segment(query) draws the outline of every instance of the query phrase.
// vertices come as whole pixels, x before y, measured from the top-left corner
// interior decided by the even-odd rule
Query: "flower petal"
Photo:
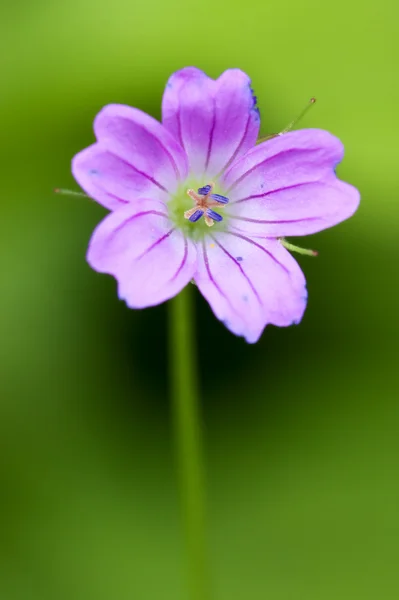
[[[198,269],[195,275],[195,280],[201,292],[210,304],[215,316],[222,321],[230,331],[245,338],[250,343],[256,342],[267,324],[286,326],[300,322],[305,309],[307,296],[305,278],[297,262],[277,240],[258,239],[254,240],[240,234],[224,232],[207,237],[198,253]]]
[[[176,230],[169,220],[163,203],[147,199],[141,199],[136,202],[130,203],[110,214],[96,228],[89,245],[87,259],[91,267],[97,271],[113,275],[118,280],[118,293],[120,298],[125,300],[130,308],[142,308],[158,304],[176,295],[192,278],[196,268],[196,249],[192,242],[184,238],[180,231]]]
[[[248,76],[238,69],[227,70],[215,81],[196,68],[188,67],[177,72],[170,78],[165,90],[162,107],[163,123],[185,149],[188,155],[192,174],[198,177],[207,177],[211,180],[234,160],[241,156],[254,145],[258,136],[260,120],[255,97],[251,88],[251,82]]]
[[[167,202],[168,192],[162,185],[157,183],[151,176],[143,172],[139,172],[131,165],[112,153],[99,142],[82,151],[74,157],[72,168],[73,174],[75,178],[88,195],[110,210],[115,210],[129,202],[135,201],[138,197],[147,196]]]
[[[157,121],[140,110],[120,105],[108,105],[100,111],[93,124],[98,143],[84,150],[74,157],[72,164],[73,175],[84,190],[96,200],[111,210],[126,202],[132,201],[143,195],[167,201],[169,193],[173,193],[177,187],[179,180],[186,178],[188,170],[187,158],[183,150],[170,133]]]
[[[334,225],[350,217],[359,205],[359,192],[352,186],[337,179],[334,169],[343,157],[343,147],[341,142],[334,136],[323,130],[310,129],[296,131],[279,136],[261,144],[231,166],[222,179],[221,185],[231,200],[225,212],[231,217],[236,217],[232,223],[233,227],[254,235],[263,235],[273,237],[293,235],[298,236],[317,232]]]

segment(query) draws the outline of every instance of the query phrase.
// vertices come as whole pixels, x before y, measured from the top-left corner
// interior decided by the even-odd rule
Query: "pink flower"
[[[359,193],[355,188],[337,178],[334,170],[343,157],[343,144],[328,132],[316,129],[300,130],[282,134],[257,145],[260,117],[248,75],[236,69],[228,70],[215,81],[196,68],[190,67],[173,74],[167,85],[162,102],[162,124],[140,110],[120,105],[105,106],[96,117],[93,128],[98,142],[74,156],[72,168],[75,178],[88,195],[111,211],[95,230],[89,245],[87,260],[94,270],[113,275],[118,282],[118,295],[132,308],[142,308],[158,304],[172,297],[193,279],[216,315],[232,332],[251,342],[256,342],[267,324],[286,326],[300,321],[305,310],[307,295],[305,278],[297,263],[280,241],[281,237],[311,234],[332,226],[350,217],[358,207]]]

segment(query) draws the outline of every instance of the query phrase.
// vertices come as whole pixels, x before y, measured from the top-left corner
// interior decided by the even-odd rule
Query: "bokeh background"
[[[93,141],[92,119],[102,106],[113,101],[136,106],[159,118],[163,88],[170,73],[186,65],[196,65],[215,77],[228,67],[237,66],[250,73],[260,104],[264,134],[284,128],[314,94],[319,100],[300,125],[327,128],[343,140],[347,154],[338,174],[362,190],[362,204],[354,219],[306,240],[305,245],[319,250],[319,258],[299,257],[308,280],[310,301],[302,324],[288,329],[267,328],[259,344],[252,346],[226,332],[200,296],[196,302],[208,480],[209,538],[216,600],[392,600],[399,597],[399,462],[398,321],[399,205],[398,201],[399,5],[395,0],[243,2],[239,0],[164,1],[100,0],[22,0],[0,4],[1,203],[0,234],[0,600],[186,600],[185,567],[167,385],[166,306],[134,312],[117,300],[113,279],[93,273],[84,261],[88,238],[106,211],[84,198],[54,196],[54,187],[78,189],[70,174],[70,157]]]

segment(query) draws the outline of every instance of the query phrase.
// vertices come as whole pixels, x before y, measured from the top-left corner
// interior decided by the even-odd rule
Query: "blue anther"
[[[223,217],[209,208],[208,208],[206,212],[207,216],[214,220],[215,221],[219,222],[223,220]]]
[[[203,211],[201,210],[197,210],[189,217],[189,221],[194,222],[198,221],[202,216],[203,215]]]
[[[206,185],[206,186],[199,188],[198,189],[198,194],[206,196],[208,194],[211,189],[211,185]]]
[[[216,201],[221,204],[227,204],[229,201],[230,200],[226,197],[222,195],[218,194],[211,194],[210,198]]]

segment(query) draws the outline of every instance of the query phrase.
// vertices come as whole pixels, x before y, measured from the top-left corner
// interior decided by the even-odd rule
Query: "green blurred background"
[[[202,298],[197,297],[198,335],[208,470],[209,535],[216,600],[374,600],[399,598],[398,302],[399,210],[398,200],[399,6],[395,0],[322,3],[309,0],[202,2],[103,0],[25,0],[0,5],[1,206],[0,264],[2,277],[0,303],[0,600],[186,600],[184,547],[181,533],[167,385],[166,322],[168,306],[134,312],[117,300],[114,280],[91,271],[85,261],[86,242],[105,211],[90,201],[52,194],[53,187],[77,188],[70,174],[70,157],[93,141],[92,119],[104,104],[116,102],[137,106],[159,118],[163,88],[170,73],[186,65],[196,65],[216,77],[227,67],[238,66],[251,75],[262,113],[262,134],[284,128],[314,94],[319,100],[300,126],[326,128],[343,139],[347,155],[338,173],[361,190],[362,204],[354,219],[306,240],[305,245],[320,250],[318,259],[299,258],[308,279],[309,307],[301,325],[287,329],[267,328],[260,342],[252,347],[224,330]]]

